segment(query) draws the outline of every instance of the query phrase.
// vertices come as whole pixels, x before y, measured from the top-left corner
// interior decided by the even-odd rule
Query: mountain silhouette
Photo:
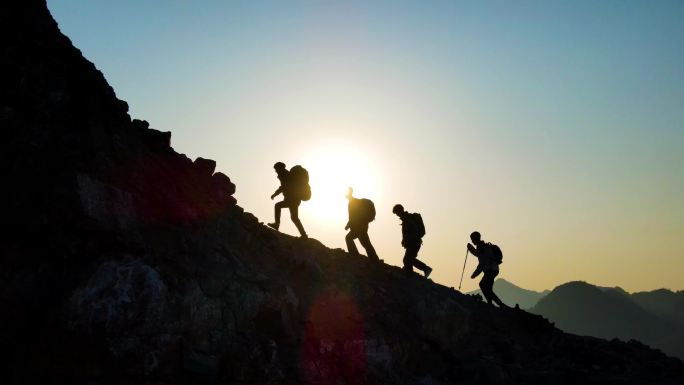
[[[6,225],[0,263],[0,338],[4,355],[0,363],[0,377],[4,384],[78,383],[83,384],[482,384],[683,384],[684,362],[637,342],[609,341],[564,333],[540,316],[520,310],[492,308],[478,299],[419,277],[406,277],[399,267],[370,263],[367,258],[330,249],[313,239],[298,239],[273,231],[238,205],[233,196],[236,188],[227,175],[215,171],[215,161],[199,158],[192,160],[172,149],[170,133],[150,129],[147,122],[129,118],[127,103],[119,100],[100,72],[60,33],[43,0],[19,0],[3,2],[0,114],[3,129],[2,160],[5,182],[2,192]]]
[[[530,311],[542,315],[552,321],[561,329],[572,333],[607,338],[617,338],[625,340],[635,339],[652,346],[660,348],[671,354],[683,357],[681,347],[678,343],[684,333],[683,324],[674,317],[663,317],[674,313],[678,303],[675,292],[671,294],[661,291],[631,295],[620,288],[602,288],[583,282],[570,282],[557,287],[537,303]]]
[[[514,306],[517,304],[523,309],[529,309],[535,305],[542,297],[549,293],[549,289],[542,292],[538,292],[531,290],[522,288],[502,278],[498,278],[495,282],[494,289],[504,303]],[[470,292],[467,294],[476,295],[482,295],[480,289]]]
[[[660,289],[652,291],[634,293],[629,296],[643,308],[665,319],[677,324],[684,325],[684,291],[675,292],[665,289]]]
[[[654,291],[633,293],[629,296],[643,308],[665,320],[676,327],[671,330],[663,330],[662,343],[653,346],[659,346],[666,352],[677,356],[684,359],[684,291],[675,292],[665,289],[659,289]]]

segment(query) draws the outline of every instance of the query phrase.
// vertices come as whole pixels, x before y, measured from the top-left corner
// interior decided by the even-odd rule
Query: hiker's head
[[[286,165],[282,162],[276,162],[273,167],[278,173],[278,171],[282,171],[286,169]]]
[[[395,204],[392,210],[392,211],[394,214],[400,217],[405,213],[404,207],[400,204]]]
[[[345,196],[348,200],[352,198],[353,196],[353,189],[352,187],[348,187],[348,188],[347,192]]]
[[[481,241],[481,234],[477,231],[470,233],[470,238],[473,243],[475,244],[479,244]]]

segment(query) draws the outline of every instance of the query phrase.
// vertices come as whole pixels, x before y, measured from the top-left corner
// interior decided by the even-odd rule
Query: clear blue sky
[[[308,231],[331,246],[344,247],[344,186],[352,184],[359,193],[374,199],[380,213],[370,232],[382,259],[396,266],[401,263],[397,220],[389,210],[398,201],[423,214],[428,230],[422,255],[435,269],[435,280],[449,286],[457,284],[468,234],[476,228],[505,251],[501,275],[526,288],[545,289],[575,278],[603,285],[619,285],[631,291],[664,287],[684,289],[684,64],[684,1],[510,1],[502,2],[417,1],[327,2],[245,1],[134,1],[48,0],[48,5],[61,29],[105,75],[120,97],[129,103],[132,117],[148,120],[154,128],[173,132],[172,144],[179,152],[216,159],[220,168],[237,183],[239,203],[264,221],[272,220],[270,193],[277,187],[271,164],[281,159],[290,165],[301,161],[312,170],[313,200],[300,208]],[[322,174],[332,168],[335,179]],[[468,280],[466,290],[477,284]]]

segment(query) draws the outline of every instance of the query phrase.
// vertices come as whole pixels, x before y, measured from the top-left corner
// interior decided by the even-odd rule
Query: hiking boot
[[[427,267],[427,268],[424,272],[425,278],[427,279],[433,270],[431,267]]]
[[[267,225],[272,228],[276,230],[280,229],[279,228],[279,223],[268,223]]]

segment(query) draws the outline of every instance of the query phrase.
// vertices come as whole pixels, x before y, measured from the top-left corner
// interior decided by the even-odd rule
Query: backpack
[[[422,216],[418,213],[413,213],[412,216],[412,220],[414,224],[414,227],[416,231],[416,235],[420,238],[422,238],[426,233],[424,223],[422,219]]]
[[[373,202],[369,199],[364,198],[355,200],[352,213],[353,218],[349,218],[351,219],[357,220],[363,223],[369,223],[374,220],[376,215],[376,211]]]
[[[487,243],[488,247],[490,248],[492,257],[494,262],[498,263],[496,264],[501,264],[502,262],[503,257],[501,249],[496,245],[491,243]]]
[[[289,172],[289,183],[292,190],[294,196],[298,199],[304,201],[308,201],[311,197],[311,189],[309,183],[309,175],[307,170],[300,165],[296,165],[291,168]]]

